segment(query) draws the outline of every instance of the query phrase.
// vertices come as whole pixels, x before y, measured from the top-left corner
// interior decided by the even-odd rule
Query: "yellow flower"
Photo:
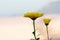
[[[26,12],[28,13],[24,14],[24,17],[28,17],[34,20],[39,17],[43,16],[43,13],[41,12]]]
[[[46,26],[47,25],[48,25],[51,20],[50,18],[44,18],[43,20]]]

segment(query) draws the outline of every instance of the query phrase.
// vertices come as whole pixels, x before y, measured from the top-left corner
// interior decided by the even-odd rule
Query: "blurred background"
[[[39,36],[41,40],[46,40],[47,39],[46,36],[46,29],[44,24],[42,20],[44,19],[42,18],[51,18],[51,21],[49,25],[48,26],[49,35],[51,35],[49,37],[53,40],[60,40],[60,4],[59,6],[60,2],[59,0],[0,0],[0,40],[28,40],[32,38],[33,38],[33,33],[32,35],[33,29],[32,20],[29,18],[27,18],[23,17],[23,14],[27,12],[31,12],[34,11],[39,12],[43,12],[44,14],[44,16],[37,19],[36,22],[36,29],[38,34],[40,34],[40,36]]]
[[[4,17],[13,16],[22,16],[25,12],[32,11],[39,11],[40,12],[41,11],[45,13],[48,13],[48,14],[52,12],[55,12],[55,14],[57,9],[57,12],[60,12],[59,9],[60,5],[59,7],[60,1],[58,0],[0,0],[0,17]],[[52,11],[52,9],[53,9],[53,10]],[[48,9],[48,12],[47,11]]]

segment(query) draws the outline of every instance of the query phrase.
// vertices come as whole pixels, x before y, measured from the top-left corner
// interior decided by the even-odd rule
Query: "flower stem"
[[[49,38],[48,27],[46,26],[47,35],[47,39],[49,40]]]
[[[36,33],[35,24],[35,20],[33,20],[33,23],[34,33],[33,32],[35,40],[38,39],[36,37]]]

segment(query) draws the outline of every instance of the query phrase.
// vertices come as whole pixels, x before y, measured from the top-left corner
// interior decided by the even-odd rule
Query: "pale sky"
[[[19,15],[17,16],[22,15],[26,12],[29,11],[38,11],[36,10],[40,9],[49,3],[53,1],[56,1],[54,0],[0,0],[0,17],[12,16],[16,16]]]

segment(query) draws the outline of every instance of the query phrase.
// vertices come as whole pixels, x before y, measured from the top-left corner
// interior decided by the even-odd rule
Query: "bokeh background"
[[[0,0],[0,17],[8,17],[8,16],[22,16],[25,12],[28,12],[28,11],[42,11],[42,10],[45,11],[44,9],[45,9],[45,6],[47,10],[46,11],[48,10],[49,7],[57,7],[58,9],[60,8],[58,8],[60,3],[56,1],[59,1],[59,0]],[[48,8],[46,6],[49,6]],[[56,2],[55,4],[54,2]],[[56,6],[54,6],[56,4]],[[52,4],[52,5],[51,5]],[[57,4],[58,4],[58,5]],[[57,7],[58,6],[58,7]]]
[[[23,14],[29,11],[30,13],[30,11],[43,12],[44,14],[44,16],[37,19],[36,20],[36,26],[37,34],[41,34],[40,35],[39,37],[42,39],[40,40],[46,40],[47,39],[46,36],[46,30],[45,26],[43,22],[43,18],[51,18],[51,21],[48,27],[50,28],[48,29],[49,31],[50,38],[53,40],[60,40],[60,4],[59,6],[60,2],[59,0],[0,0],[0,40],[28,40],[32,38],[33,38],[33,33],[32,35],[33,29],[32,20],[29,18],[27,18],[23,17]]]

